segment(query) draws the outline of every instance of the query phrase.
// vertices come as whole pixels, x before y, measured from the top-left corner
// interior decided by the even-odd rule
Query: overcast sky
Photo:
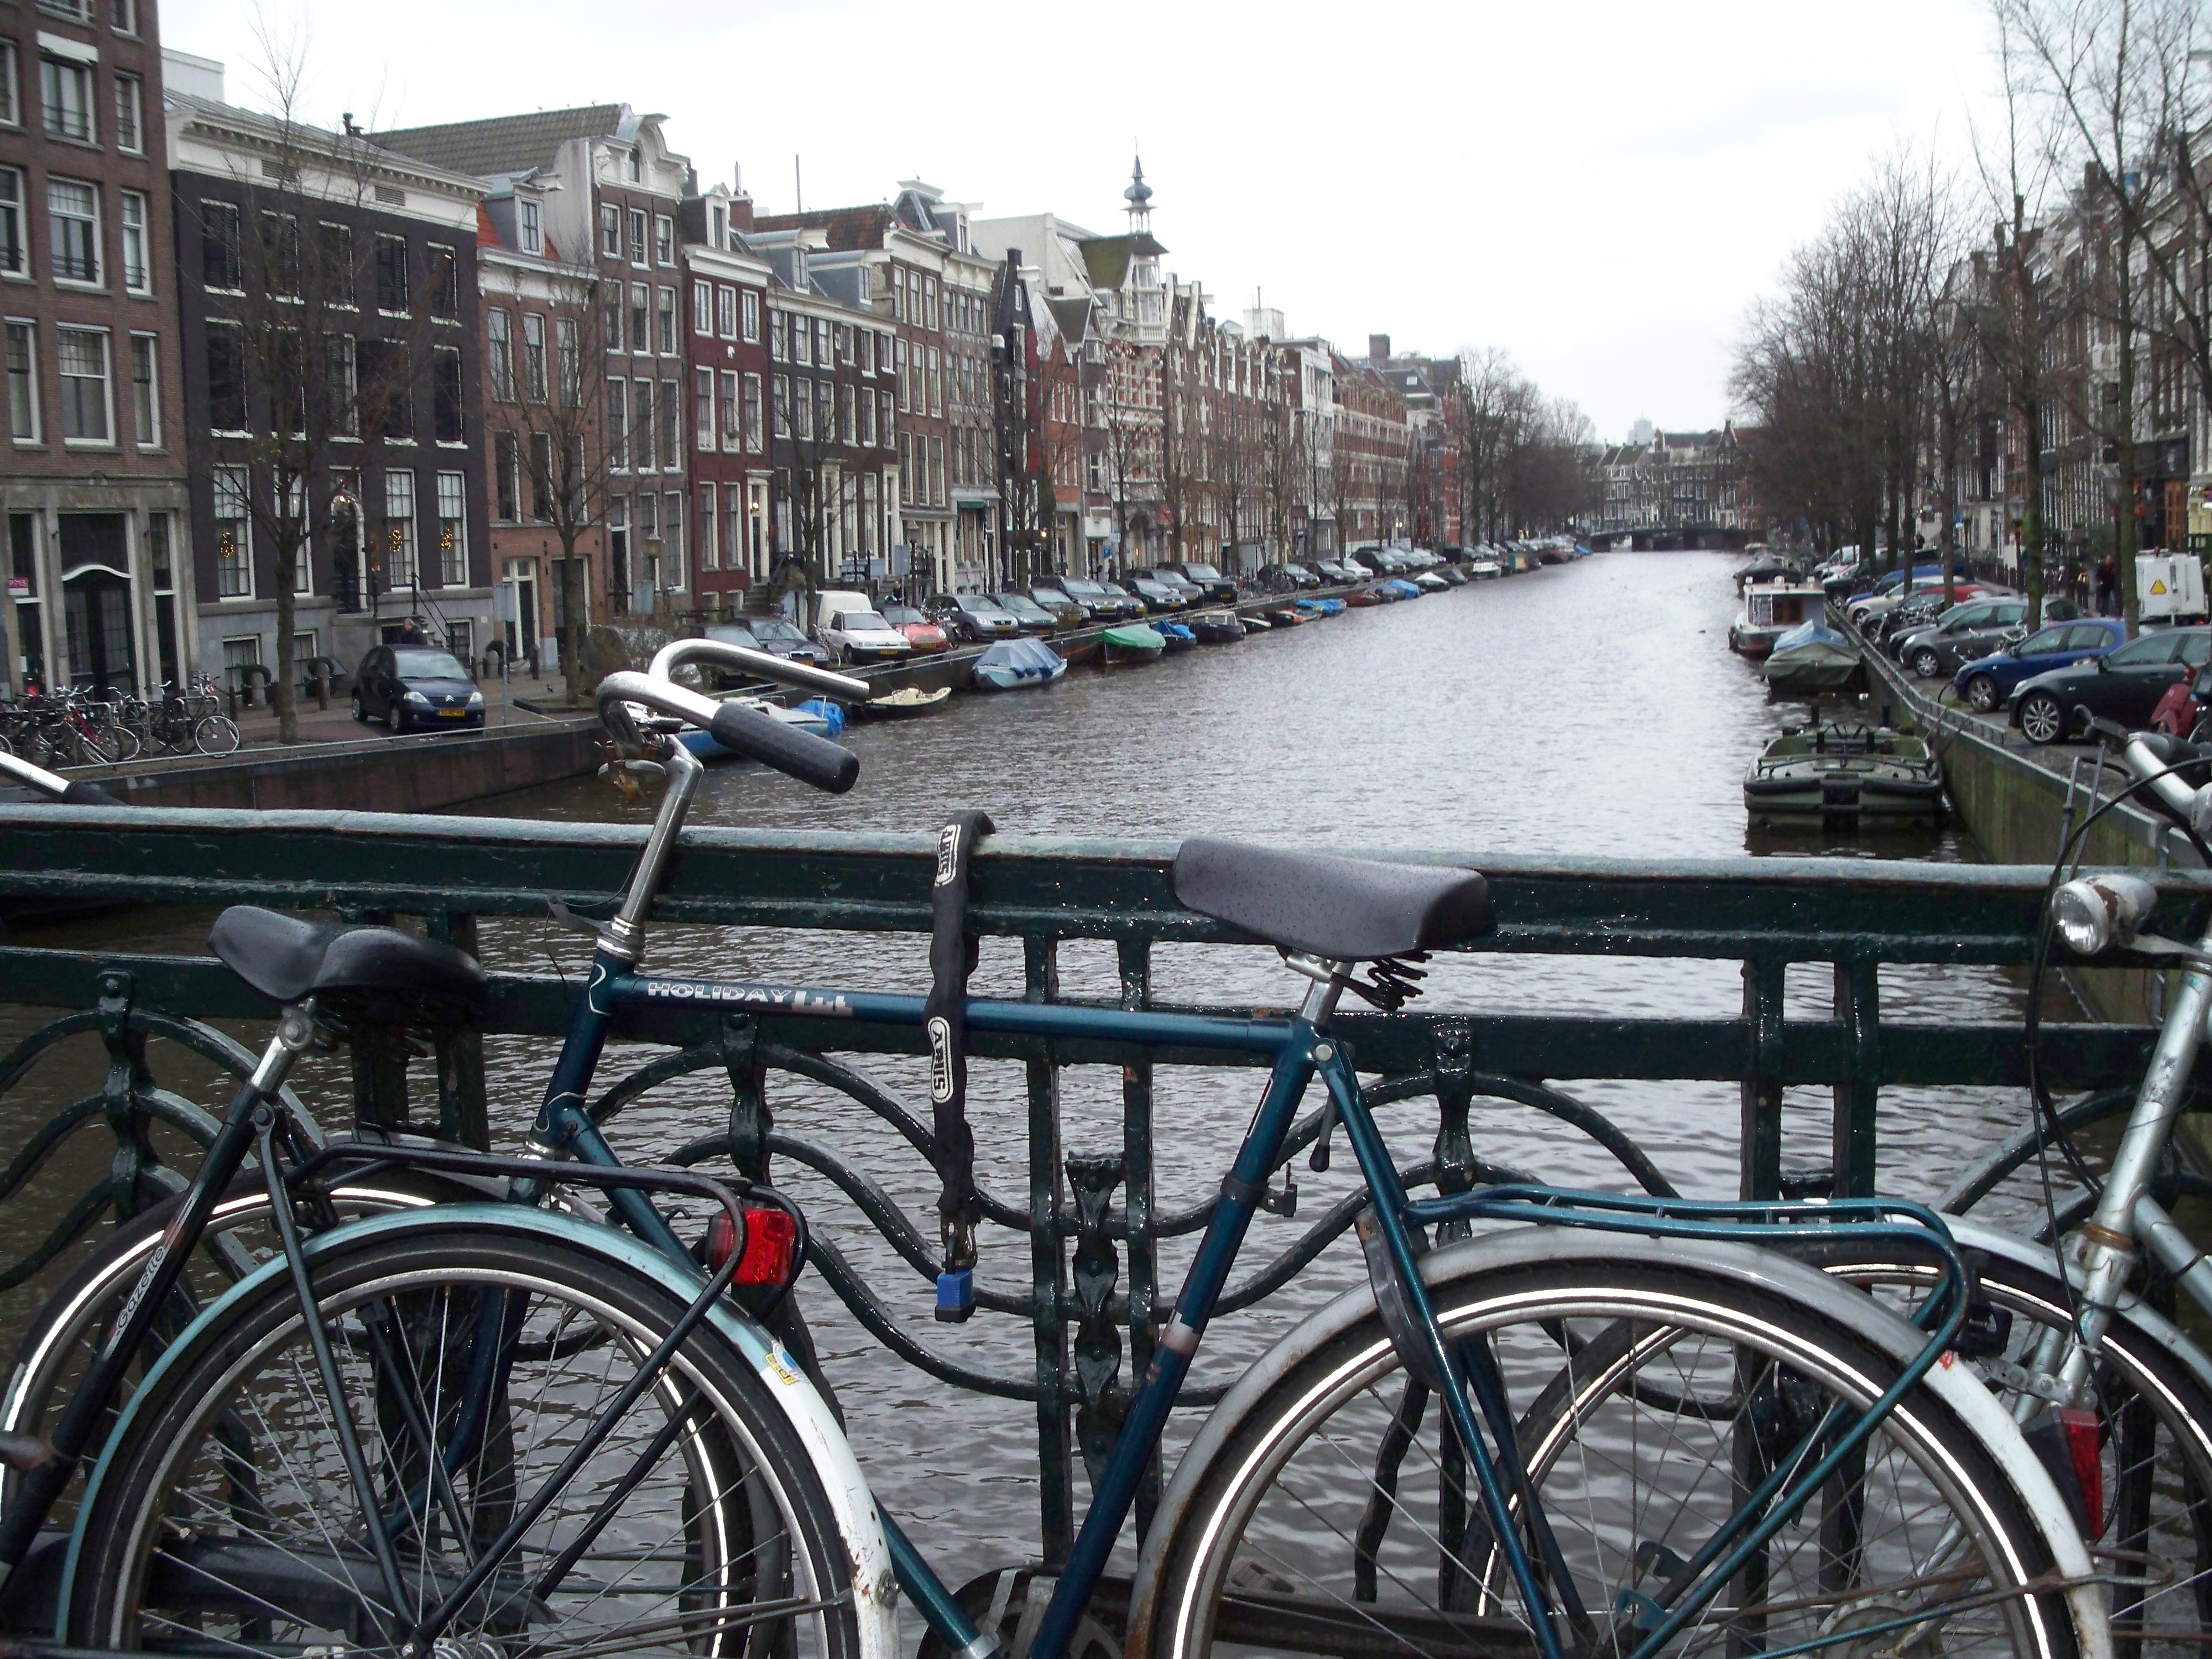
[[[1049,210],[1097,232],[1120,231],[1132,148],[1140,144],[1167,264],[1239,318],[1257,288],[1297,333],[1322,333],[1355,356],[1380,331],[1402,350],[1501,346],[1549,391],[1576,398],[1609,438],[1642,415],[1672,428],[1715,425],[1729,411],[1725,376],[1743,311],[1878,152],[1907,141],[1959,159],[1991,76],[1985,0],[1858,0],[1845,7],[1772,0],[1380,0],[1264,7],[1194,0],[1146,9],[850,0],[535,0],[505,6],[477,0],[258,0],[270,32],[307,42],[311,118],[414,125],[605,100],[667,115],[669,140],[710,180],[737,167],[763,212],[791,209],[796,154],[810,206],[885,200],[899,179],[921,177],[993,216]],[[233,102],[264,102],[253,0],[165,0],[164,44],[227,62]]]

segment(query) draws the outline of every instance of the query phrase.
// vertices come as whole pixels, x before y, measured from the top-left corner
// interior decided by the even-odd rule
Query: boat
[[[1348,607],[1368,608],[1388,602],[1374,586],[1356,590],[1344,596],[1344,602]],[[1391,595],[1389,599],[1395,601],[1396,595]]]
[[[1743,609],[1729,632],[1729,648],[1747,658],[1760,659],[1767,655],[1782,635],[1808,622],[1825,623],[1826,590],[1795,576],[1751,584],[1745,588]]]
[[[1864,688],[1864,667],[1860,652],[1842,636],[1819,622],[1807,622],[1778,637],[1761,670],[1771,696],[1800,697],[1827,692],[1856,691]]]
[[[1468,573],[1455,565],[1449,564],[1441,567],[1434,573],[1449,586],[1459,586],[1466,585],[1469,580]]]
[[[1181,620],[1159,619],[1149,625],[1162,636],[1164,648],[1170,653],[1190,648],[1197,643],[1197,636],[1192,629]]]
[[[1495,558],[1478,557],[1470,561],[1467,567],[1467,573],[1470,579],[1477,581],[1498,579],[1501,574],[1500,567]]]
[[[1148,663],[1158,660],[1165,649],[1165,640],[1151,625],[1139,623],[1105,629],[1099,635],[1102,664],[1109,665],[1129,663]]]
[[[1802,580],[1802,573],[1796,565],[1788,560],[1765,554],[1762,549],[1761,553],[1737,569],[1733,577],[1740,592],[1754,584]]]
[[[794,708],[782,707],[756,696],[725,696],[719,701],[733,702],[752,708],[780,722],[814,736],[832,737],[843,727],[842,712],[833,704],[811,703]],[[707,730],[689,726],[678,735],[678,740],[698,759],[709,763],[743,758],[715,740]],[[826,707],[838,715],[834,732],[830,720],[819,711]]]
[[[1346,608],[1344,601],[1334,598],[1311,599],[1302,598],[1296,601],[1296,608],[1305,616],[1332,617],[1341,613]]]
[[[1817,722],[1805,728],[1790,728],[1769,742],[1745,775],[1746,806],[1753,824],[1863,828],[1929,821],[1942,816],[1944,784],[1936,759],[1923,738],[1886,726],[1820,726]]]
[[[951,688],[942,686],[930,691],[909,686],[854,704],[849,713],[856,720],[908,718],[938,709],[951,696]]]
[[[1417,599],[1423,597],[1425,590],[1413,581],[1401,578],[1393,578],[1382,585],[1387,589],[1393,591],[1404,599]]]
[[[977,659],[970,670],[972,681],[978,690],[1001,690],[1046,684],[1063,676],[1067,664],[1050,646],[1030,635],[998,641],[987,648]]]
[[[1238,618],[1247,635],[1269,631],[1272,625],[1262,617],[1256,614],[1248,615],[1240,615]]]
[[[1307,616],[1292,603],[1270,608],[1261,613],[1271,627],[1297,627],[1308,620]]]
[[[1413,585],[1425,592],[1436,592],[1446,591],[1453,585],[1442,575],[1432,569],[1420,573],[1412,579]]]
[[[1243,624],[1231,611],[1208,611],[1188,618],[1188,627],[1200,642],[1212,644],[1241,641],[1246,633]]]

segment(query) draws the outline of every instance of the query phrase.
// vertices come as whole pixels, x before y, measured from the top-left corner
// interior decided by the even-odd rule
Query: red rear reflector
[[[746,1286],[780,1286],[791,1277],[798,1231],[793,1217],[782,1209],[770,1206],[744,1206],[744,1244],[732,1283]],[[710,1220],[705,1243],[706,1263],[710,1272],[718,1271],[729,1257],[732,1248],[732,1224],[726,1211],[718,1211]]]
[[[2084,1510],[2090,1520],[2093,1532],[2100,1531],[2105,1519],[2099,1419],[2094,1410],[2079,1407],[2058,1407],[2055,1412],[2063,1432],[2066,1447],[2081,1490]]]

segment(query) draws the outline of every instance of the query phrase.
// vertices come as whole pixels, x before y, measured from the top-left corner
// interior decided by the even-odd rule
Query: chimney
[[[1370,365],[1379,368],[1387,362],[1390,356],[1390,337],[1387,334],[1370,333],[1369,337],[1368,356]]]

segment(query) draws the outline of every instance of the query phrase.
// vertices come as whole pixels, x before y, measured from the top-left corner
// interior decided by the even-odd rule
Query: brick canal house
[[[153,693],[196,665],[193,574],[188,564],[186,456],[174,309],[176,276],[160,131],[164,75],[154,0],[42,0],[0,11],[0,319],[4,319],[9,441],[0,454],[0,501],[4,501],[0,688],[76,684]]]
[[[698,608],[703,618],[744,610],[754,586],[766,587],[773,573],[769,529],[773,470],[769,436],[768,295],[775,276],[770,264],[751,253],[744,238],[752,225],[752,200],[739,189],[719,184],[684,201],[679,217],[689,284],[687,345],[692,399],[695,582]]]
[[[478,179],[493,193],[519,179],[530,180],[538,202],[540,229],[563,264],[593,288],[598,320],[583,333],[579,373],[599,413],[584,434],[586,451],[575,511],[600,533],[579,544],[578,556],[588,564],[586,625],[604,614],[681,613],[691,605],[687,331],[682,296],[686,277],[678,215],[692,191],[689,161],[668,149],[660,118],[612,104],[380,132],[373,142],[390,150]],[[541,635],[561,645],[575,633],[562,608],[557,540],[542,530],[507,538],[541,570]]]
[[[479,404],[477,213],[483,191],[472,178],[375,148],[356,132],[331,133],[227,104],[222,65],[169,55],[167,90],[167,149],[174,204],[185,426],[191,472],[192,566],[202,659],[240,682],[250,666],[279,669],[278,559],[285,541],[296,546],[290,660],[301,682],[320,658],[349,672],[368,648],[417,619],[458,654],[473,656],[491,634],[493,608],[483,451],[476,430]]]

